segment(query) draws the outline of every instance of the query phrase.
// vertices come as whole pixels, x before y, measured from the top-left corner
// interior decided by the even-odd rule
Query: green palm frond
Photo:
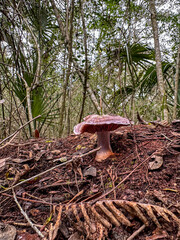
[[[109,59],[116,62],[120,61],[125,64],[136,64],[151,63],[155,58],[155,54],[153,49],[142,44],[138,43],[134,43],[132,44],[128,44],[124,46],[120,47],[115,47],[115,49],[107,51],[107,55],[108,59]]]
[[[148,67],[143,76],[140,82],[140,95],[143,96],[143,94],[149,94],[152,90],[157,84],[157,78],[156,69],[156,65],[154,64],[149,67]],[[166,79],[166,77],[165,77],[168,73],[168,72],[172,67],[173,65],[171,63],[167,62],[162,62],[162,66],[164,78]],[[167,84],[169,84],[168,79],[166,80]]]

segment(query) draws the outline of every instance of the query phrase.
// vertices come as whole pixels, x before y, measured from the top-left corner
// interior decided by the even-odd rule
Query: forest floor
[[[30,221],[39,229],[46,239],[67,239],[71,240],[88,239],[128,240],[133,239],[145,240],[166,239],[180,239],[180,196],[180,131],[170,126],[137,125],[130,127],[122,127],[111,133],[111,145],[115,155],[100,163],[94,160],[96,152],[91,151],[97,148],[96,135],[91,134],[73,135],[57,140],[49,140],[40,138],[23,141],[15,139],[0,148],[0,223],[13,225],[16,229],[16,240],[33,240],[44,239],[29,225]],[[17,203],[21,206],[24,212],[20,211]],[[26,212],[28,221],[24,216]],[[24,179],[30,179],[24,183]],[[0,235],[3,230],[1,226]],[[124,220],[120,221],[121,216]]]

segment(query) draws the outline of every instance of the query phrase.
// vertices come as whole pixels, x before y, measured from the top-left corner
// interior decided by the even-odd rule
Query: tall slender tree
[[[80,0],[80,4],[81,16],[83,29],[84,41],[84,46],[85,58],[84,75],[83,92],[83,98],[82,102],[80,115],[79,118],[79,122],[81,122],[84,110],[85,103],[87,90],[88,74],[89,74],[88,71],[89,73],[88,66],[88,57],[87,40],[87,34],[85,20],[83,4],[83,0]]]
[[[177,109],[178,97],[179,84],[180,68],[180,44],[179,46],[177,56],[176,70],[175,79],[174,95],[174,100],[173,115],[173,119],[175,119],[177,115],[177,111],[176,113]]]
[[[156,9],[155,4],[155,0],[150,0],[150,4],[151,20],[152,27],[154,39],[155,52],[156,68],[158,83],[159,91],[161,96],[162,112],[162,118],[168,121],[168,116],[167,101],[165,89],[164,79],[163,77],[162,64],[160,47],[159,40],[158,26],[157,19]]]

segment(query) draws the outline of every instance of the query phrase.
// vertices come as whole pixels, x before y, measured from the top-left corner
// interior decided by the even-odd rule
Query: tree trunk
[[[5,116],[4,103],[1,103],[2,115],[2,121],[3,119],[2,128],[2,133],[1,138],[5,138],[6,136],[6,131],[5,120]],[[3,100],[3,96],[2,85],[1,80],[0,82],[0,100]]]
[[[174,96],[174,100],[173,115],[173,119],[177,119],[176,118],[177,102],[178,98],[179,79],[180,65],[180,44],[179,47],[177,57],[176,72],[175,77],[175,81]]]
[[[87,53],[88,55],[87,50],[87,35],[85,23],[83,8],[83,2],[84,1],[80,0],[80,3],[81,15],[83,28],[84,42],[85,59],[84,75],[83,92],[83,99],[81,109],[79,120],[79,122],[81,122],[84,110],[85,103],[86,97],[87,88],[88,74],[89,76],[88,71],[88,58]]]
[[[29,118],[28,120],[30,121],[29,126],[30,132],[30,136],[32,136],[32,132],[35,130],[34,127],[32,119],[33,119],[32,113],[31,100],[31,87],[29,86],[28,85],[25,79],[22,77],[17,73],[17,74],[19,77],[20,78],[23,80],[25,86],[26,92],[27,107],[28,113],[28,118]]]
[[[167,120],[168,122],[168,117],[167,102],[165,88],[163,76],[162,66],[161,57],[160,46],[159,42],[158,25],[157,21],[155,4],[155,0],[150,0],[150,4],[151,20],[152,27],[154,40],[155,52],[156,68],[159,91],[161,96],[161,102],[163,111],[162,112],[162,119]]]

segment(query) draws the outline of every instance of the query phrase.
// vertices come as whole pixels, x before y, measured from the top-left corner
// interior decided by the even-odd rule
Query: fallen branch
[[[37,116],[31,120],[27,122],[18,129],[12,134],[7,137],[8,138],[3,139],[0,143],[0,145],[15,135],[23,128],[31,122],[36,119],[42,116],[40,115]]]
[[[11,140],[1,147],[0,148],[1,149],[2,149],[11,143],[16,136],[17,136],[18,132],[15,134],[14,135],[11,139]]]
[[[28,223],[24,223],[11,221],[7,221],[6,223],[11,224],[17,226],[25,227],[29,227],[31,225]],[[35,224],[35,226],[40,228],[44,225],[37,224]]]
[[[29,199],[27,198],[17,197],[17,199],[25,201],[34,203],[38,203],[50,206],[52,205],[53,207],[53,205],[56,206],[56,204],[51,203],[44,201]],[[10,198],[13,198],[13,196],[5,193],[2,193],[2,195]]]
[[[141,232],[145,229],[146,225],[144,223],[140,228],[133,233],[127,240],[132,240]]]
[[[14,191],[14,188],[12,188],[12,189],[14,200],[16,203],[21,212],[30,225],[34,230],[40,237],[44,238],[44,236],[38,229],[31,221],[28,216],[23,210],[16,197],[16,195]]]
[[[85,183],[89,182],[86,180],[81,181],[76,182],[74,181],[70,182],[66,181],[67,182],[56,183],[56,182],[52,184],[37,188],[40,190],[49,188],[54,187],[60,186],[73,185],[78,183],[79,184]]]

